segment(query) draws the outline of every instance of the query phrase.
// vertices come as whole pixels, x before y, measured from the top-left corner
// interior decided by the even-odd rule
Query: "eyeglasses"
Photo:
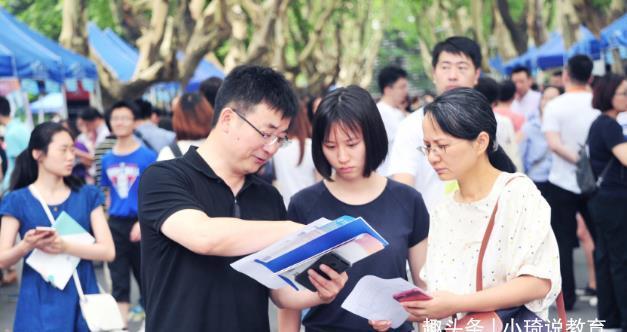
[[[446,154],[446,150],[452,145],[453,145],[459,142],[443,145],[425,146],[419,146],[417,149],[421,152],[426,156],[428,157],[430,153],[434,152],[433,153],[439,156]]]
[[[446,149],[449,145],[439,145],[434,147],[420,146],[417,149],[426,156],[428,157],[429,156],[431,152],[439,156],[446,153]]]
[[[131,122],[135,119],[131,118],[133,117],[118,116],[114,116],[110,118],[110,122]]]
[[[260,130],[235,109],[231,108],[235,114],[236,114],[245,122],[261,135],[265,146],[271,146],[277,143],[281,147],[286,146],[290,142],[287,136],[281,137],[274,135],[265,133]]]

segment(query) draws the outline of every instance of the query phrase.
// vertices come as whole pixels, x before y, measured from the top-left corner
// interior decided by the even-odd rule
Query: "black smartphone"
[[[312,264],[296,276],[295,280],[301,285],[314,292],[317,291],[314,285],[310,282],[307,271],[310,269],[312,269],[325,278],[331,280],[325,273],[320,270],[320,265],[326,265],[338,273],[341,273],[347,270],[351,265],[348,261],[344,259],[340,256],[332,252],[330,252],[322,256]]]

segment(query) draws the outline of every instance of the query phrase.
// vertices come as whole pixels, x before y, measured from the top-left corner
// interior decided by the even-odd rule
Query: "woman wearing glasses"
[[[422,149],[441,180],[456,180],[460,187],[432,212],[426,263],[420,275],[433,299],[426,301],[403,302],[404,306],[412,321],[438,320],[469,312],[479,312],[523,306],[543,319],[547,319],[549,306],[560,292],[561,284],[557,244],[550,223],[550,208],[531,180],[521,174],[512,174],[514,166],[496,141],[496,119],[488,102],[478,91],[466,88],[459,88],[445,93],[425,107],[424,145]],[[498,206],[494,227],[488,243],[483,264],[483,290],[476,292],[476,272],[480,246],[498,199]],[[385,330],[386,326],[378,322],[373,326],[378,330]]]
[[[331,220],[345,215],[362,217],[390,243],[389,247],[353,265],[349,272],[351,277],[332,303],[312,307],[303,320],[306,331],[365,331],[371,329],[367,321],[341,308],[342,303],[359,280],[366,275],[373,275],[383,278],[407,278],[406,265],[408,260],[413,281],[419,283],[418,274],[424,260],[429,222],[429,217],[421,195],[412,188],[381,176],[376,171],[387,154],[387,137],[384,125],[376,105],[367,91],[356,86],[336,89],[322,100],[314,119],[312,143],[313,160],[317,170],[324,177],[323,181],[301,191],[292,197],[288,210],[288,219],[307,224],[323,217]],[[295,311],[284,311],[279,314],[280,331],[300,331],[300,314]],[[412,331],[412,325],[407,323],[399,327],[398,331]]]
[[[543,319],[547,320],[549,306],[556,298],[561,288],[557,245],[550,223],[550,208],[531,180],[521,174],[512,174],[514,166],[496,140],[496,120],[489,104],[481,94],[473,89],[462,88],[447,92],[425,107],[424,136],[424,152],[441,180],[457,180],[460,188],[433,210],[426,264],[420,273],[434,299],[427,301],[407,302],[403,304],[413,320],[442,319],[458,313],[485,311],[524,306]],[[497,201],[499,203],[494,226],[486,251],[483,267],[483,290],[477,293],[475,277],[479,248]]]

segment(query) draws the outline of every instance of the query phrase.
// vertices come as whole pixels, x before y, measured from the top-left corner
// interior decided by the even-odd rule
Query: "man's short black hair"
[[[394,65],[390,65],[385,67],[379,72],[378,79],[378,85],[381,93],[383,94],[386,87],[391,86],[396,83],[399,79],[403,78],[407,78],[408,75],[406,71],[400,67]]]
[[[570,79],[576,83],[581,84],[587,84],[591,76],[592,71],[593,67],[593,63],[591,59],[586,55],[579,54],[569,58],[566,69],[569,75]]]
[[[561,77],[563,73],[563,71],[561,70],[557,70],[553,72],[552,75],[554,77]]]
[[[499,97],[499,85],[496,80],[489,77],[484,76],[479,78],[477,83],[475,86],[475,90],[479,91],[488,101],[491,106],[495,101],[497,101]]]
[[[4,96],[0,96],[0,116],[9,117],[11,114],[11,109],[9,101]]]
[[[499,85],[499,101],[503,102],[507,102],[511,101],[514,97],[516,92],[516,87],[512,80],[503,80]]]
[[[524,66],[517,66],[512,69],[511,77],[512,76],[516,73],[518,73],[522,72],[526,73],[527,77],[529,78],[531,77],[531,73],[529,69],[530,68],[528,68]]]
[[[140,117],[135,119],[146,119],[150,118],[153,112],[153,108],[152,104],[144,99],[140,98],[134,100],[134,103],[138,108],[140,112]]]
[[[434,69],[438,62],[440,54],[444,52],[455,54],[462,54],[471,59],[476,69],[481,68],[482,59],[481,50],[478,44],[473,40],[469,38],[461,36],[454,36],[448,38],[445,40],[437,43],[434,48],[432,54],[432,65]]]
[[[211,77],[201,82],[199,89],[200,93],[205,97],[212,107],[216,106],[215,105],[215,101],[217,93],[220,87],[223,82],[223,79],[216,77]]]
[[[217,93],[215,102],[213,126],[217,124],[222,110],[226,107],[233,107],[243,114],[249,112],[251,108],[259,104],[266,104],[269,108],[280,112],[284,118],[294,118],[298,111],[298,100],[294,91],[283,75],[271,68],[254,65],[243,65],[235,68],[228,74]]]
[[[100,111],[93,107],[88,107],[84,108],[80,111],[79,118],[85,121],[93,121],[97,119],[101,119],[104,117],[103,116]]]
[[[380,166],[387,154],[388,148],[387,136],[384,124],[375,102],[367,91],[360,87],[352,85],[344,88],[339,88],[326,95],[315,113],[312,131],[312,155],[315,166],[320,175],[329,180],[332,174],[332,167],[324,155],[323,150],[323,145],[333,124],[338,124],[352,131],[362,132],[366,152],[364,171],[363,175],[367,177]]]
[[[141,114],[141,112],[139,108],[133,101],[126,100],[122,100],[113,104],[108,110],[106,114],[106,118],[109,123],[110,121],[112,112],[116,109],[121,108],[126,108],[130,109],[133,115],[134,120],[142,119]]]

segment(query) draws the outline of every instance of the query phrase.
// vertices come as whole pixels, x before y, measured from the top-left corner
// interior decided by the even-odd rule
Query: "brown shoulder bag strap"
[[[498,208],[499,199],[498,198],[493,210],[481,244],[478,260],[476,274],[476,292],[483,290],[483,286],[482,271],[483,261],[485,253],[489,240],[491,234],[493,230],[495,222],[495,218]],[[558,315],[561,320],[562,326],[562,331],[566,332],[567,319],[562,292],[560,292],[557,298],[557,307]],[[517,176],[509,179],[506,183],[504,188],[511,182],[515,179],[521,176]]]

